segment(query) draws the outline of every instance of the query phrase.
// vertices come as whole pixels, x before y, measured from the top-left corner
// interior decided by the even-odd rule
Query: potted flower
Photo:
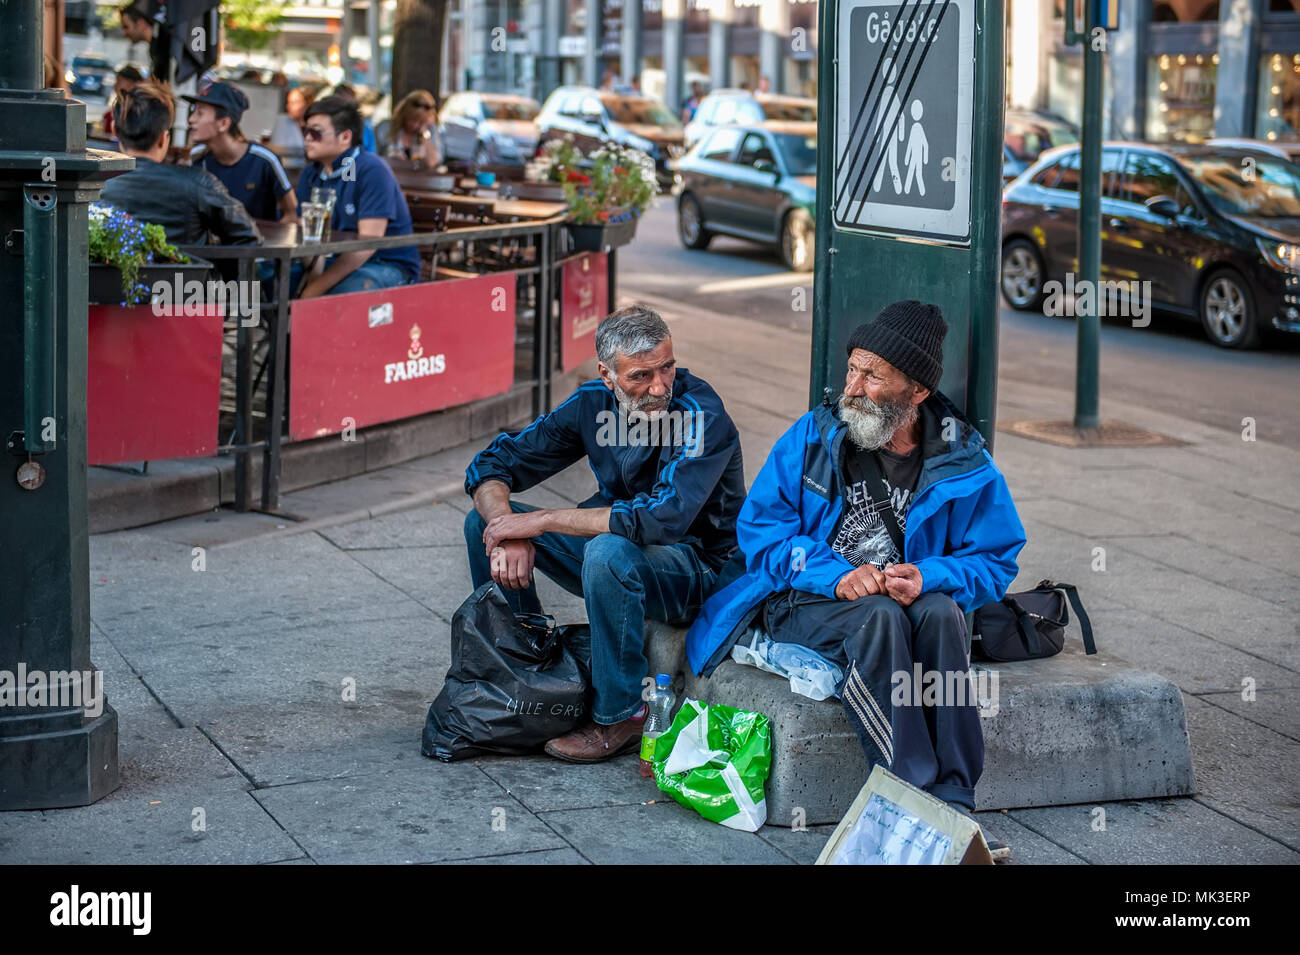
[[[629,243],[634,236],[638,219],[658,190],[653,160],[641,151],[614,144],[606,144],[586,158],[569,142],[555,149],[551,174],[562,183],[570,209],[570,221],[567,226],[575,251],[604,251]]]
[[[573,144],[572,134],[564,137],[546,141],[534,159],[526,165],[524,181],[515,185],[515,194],[520,198],[550,202],[565,202],[567,198],[563,184],[563,178],[567,170],[580,167],[586,160]]]
[[[211,270],[210,262],[193,260],[168,243],[163,226],[142,222],[110,204],[92,203],[89,212],[89,270],[88,299],[91,304],[134,305],[149,302],[155,280],[172,281],[178,271],[191,274]]]

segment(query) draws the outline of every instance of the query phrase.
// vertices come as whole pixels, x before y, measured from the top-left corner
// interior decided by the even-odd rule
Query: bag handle
[[[1090,620],[1082,605],[1075,585],[1062,583],[1057,583],[1053,585],[1064,592],[1078,619],[1081,628],[1084,645],[1087,654],[1096,654],[1097,650],[1095,644]]]
[[[1079,622],[1086,653],[1090,655],[1097,653],[1089,616],[1083,607],[1075,585],[1066,583],[1054,582],[1048,578],[1040,582],[1037,589],[1045,588],[1062,591],[1065,595],[1069,604],[1074,610]],[[1064,624],[1068,626],[1068,609],[1065,615]]]
[[[1040,636],[1034,623],[1034,618],[1012,595],[1006,595],[1002,602],[1016,616],[1022,641],[1029,657],[1034,658],[1040,655]]]

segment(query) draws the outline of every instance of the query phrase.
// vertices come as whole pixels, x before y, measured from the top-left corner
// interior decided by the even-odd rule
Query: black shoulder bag
[[[995,662],[1013,662],[1050,657],[1062,651],[1069,615],[1067,603],[1074,608],[1081,630],[1086,653],[1095,654],[1096,650],[1089,618],[1081,603],[1075,585],[1043,579],[1033,590],[1005,596],[1002,601],[987,604],[975,611],[975,638],[972,643],[972,657]]]

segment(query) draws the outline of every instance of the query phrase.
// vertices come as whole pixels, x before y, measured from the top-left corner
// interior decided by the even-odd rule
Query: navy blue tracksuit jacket
[[[559,406],[518,433],[501,433],[468,467],[465,488],[470,495],[487,480],[499,480],[517,494],[554,475],[585,456],[597,480],[599,492],[579,506],[592,507],[611,506],[610,531],[643,546],[688,543],[695,547],[705,565],[719,572],[736,549],[736,520],[746,495],[739,434],[717,394],[705,381],[678,367],[668,412],[667,441],[641,440],[620,413],[616,396],[599,380],[587,381]]]

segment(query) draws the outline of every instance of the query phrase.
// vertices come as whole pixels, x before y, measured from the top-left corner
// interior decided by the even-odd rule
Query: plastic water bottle
[[[647,701],[647,712],[643,727],[639,767],[639,772],[642,777],[653,777],[653,761],[657,739],[667,731],[671,724],[675,696],[671,687],[672,680],[669,674],[657,674],[655,687]]]

